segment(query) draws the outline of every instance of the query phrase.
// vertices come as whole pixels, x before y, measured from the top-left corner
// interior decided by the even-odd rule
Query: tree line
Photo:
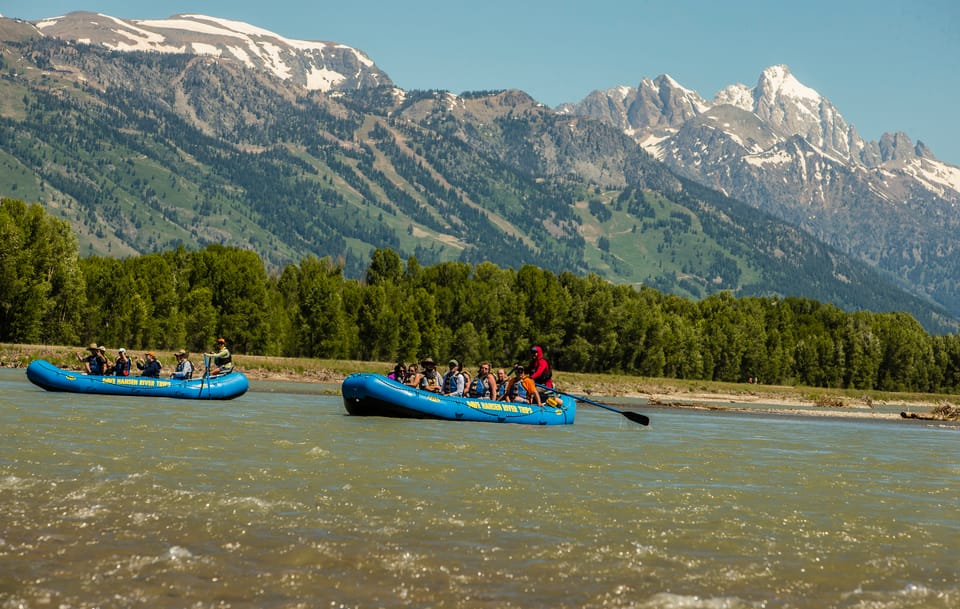
[[[960,336],[928,334],[915,319],[906,313],[847,312],[835,306],[800,297],[735,297],[726,291],[696,301],[658,292],[652,288],[612,284],[595,275],[556,274],[528,263],[515,270],[490,263],[441,262],[426,267],[387,248],[373,251],[363,279],[348,279],[338,261],[311,256],[271,273],[255,252],[213,244],[199,251],[178,249],[122,259],[78,256],[77,240],[67,223],[48,215],[41,206],[5,198],[0,203],[0,342],[81,345],[93,341],[114,348],[206,350],[217,336],[225,336],[237,354],[394,361],[455,357],[472,365],[486,359],[503,366],[525,358],[532,343],[542,345],[555,369],[584,372],[614,372],[654,377],[774,383],[890,391],[953,392],[960,390]]]

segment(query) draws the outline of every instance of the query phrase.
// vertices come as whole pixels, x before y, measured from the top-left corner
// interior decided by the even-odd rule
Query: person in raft
[[[491,372],[491,365],[487,360],[480,364],[477,376],[471,383],[469,388],[468,395],[472,397],[488,399],[497,399],[498,393],[497,380]]]
[[[504,400],[509,401],[524,401],[538,406],[542,406],[542,402],[539,393],[533,380],[526,374],[523,366],[518,364],[513,368],[513,375],[508,382]],[[525,398],[523,395],[524,391],[526,394]]]
[[[441,393],[443,382],[443,376],[437,371],[435,362],[430,356],[421,361],[423,372],[418,382],[418,388],[432,392]]]
[[[175,355],[177,363],[175,370],[171,375],[171,379],[185,380],[189,380],[192,378],[193,370],[192,362],[188,359],[188,353],[182,349],[173,355]]]
[[[141,370],[140,376],[154,378],[159,378],[162,367],[162,365],[153,352],[147,352],[145,355],[145,359],[137,358],[136,364],[138,369]]]
[[[81,354],[77,354],[77,359],[84,363],[84,373],[92,375],[103,375],[106,368],[106,360],[100,351],[100,347],[95,343],[91,343],[87,348],[89,354],[85,356]]]
[[[442,385],[443,387],[442,394],[462,397],[465,386],[465,381],[460,369],[460,363],[455,359],[449,360],[449,371],[443,377]]]
[[[114,376],[129,376],[131,371],[131,358],[127,355],[125,347],[118,348],[118,354],[114,364]]]
[[[551,388],[555,387],[552,380],[552,371],[548,362],[544,357],[542,348],[535,344],[531,349],[531,359],[526,369],[530,377],[536,385],[541,385]]]
[[[208,353],[204,354],[206,360],[210,361],[209,374],[211,376],[229,373],[233,368],[232,357],[230,352],[227,348],[225,338],[218,338],[216,342],[215,352]]]

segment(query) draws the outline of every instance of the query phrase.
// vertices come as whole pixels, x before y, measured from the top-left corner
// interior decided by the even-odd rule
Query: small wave
[[[646,601],[636,605],[637,609],[752,609],[763,607],[764,603],[751,602],[735,597],[712,597],[706,598],[698,596],[684,595],[669,593],[657,593]]]
[[[173,546],[168,549],[167,555],[170,560],[176,561],[187,560],[193,557],[193,554],[187,549],[181,546]]]
[[[13,475],[9,475],[0,479],[0,490],[19,490],[27,488],[35,484],[35,482],[24,478]]]
[[[921,607],[925,609],[951,609],[960,605],[960,588],[955,588],[948,590],[938,590],[922,584],[908,583],[902,589],[890,591],[871,590],[860,587],[850,593],[843,595],[845,601],[857,600],[857,607],[865,607],[883,609],[913,609]]]

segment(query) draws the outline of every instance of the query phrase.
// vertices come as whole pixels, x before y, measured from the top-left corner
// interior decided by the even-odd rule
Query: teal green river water
[[[28,383],[22,371],[0,369],[0,608],[435,608],[770,608],[957,609],[960,605],[960,429],[906,422],[646,409],[640,402],[629,408],[652,416],[652,426],[641,427],[614,413],[581,405],[573,426],[546,427],[349,417],[338,396],[321,394],[315,384],[253,383],[250,392],[230,402],[50,394]]]

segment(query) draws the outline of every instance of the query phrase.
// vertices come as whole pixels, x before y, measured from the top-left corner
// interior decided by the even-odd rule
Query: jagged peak
[[[753,111],[754,105],[754,93],[753,89],[741,83],[730,85],[718,92],[715,96],[713,102],[714,105],[731,105],[747,111]]]
[[[794,99],[807,100],[818,103],[822,100],[822,96],[815,90],[803,84],[794,77],[786,65],[778,64],[767,68],[762,72],[757,84],[757,89],[762,95],[767,94],[771,97],[777,97],[786,96]]]

